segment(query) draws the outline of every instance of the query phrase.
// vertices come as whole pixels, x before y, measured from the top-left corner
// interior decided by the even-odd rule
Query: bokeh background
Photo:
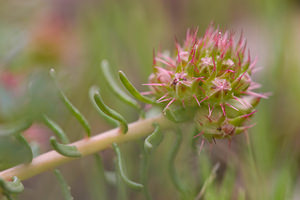
[[[60,85],[67,95],[89,120],[94,134],[111,128],[97,113],[92,107],[88,97],[88,90],[91,85],[97,85],[101,88],[105,101],[125,115],[129,122],[138,118],[136,111],[127,107],[108,90],[99,68],[101,60],[108,59],[115,76],[118,69],[124,70],[140,91],[147,90],[141,84],[146,82],[151,71],[153,50],[173,49],[175,36],[179,41],[183,41],[187,28],[199,27],[199,35],[203,34],[208,25],[213,22],[223,30],[228,29],[235,31],[237,36],[243,31],[252,55],[258,58],[257,66],[262,68],[260,72],[255,74],[255,79],[263,85],[260,91],[273,93],[269,99],[262,101],[253,120],[257,125],[249,132],[249,140],[243,135],[237,136],[229,149],[227,142],[220,141],[212,145],[206,145],[200,154],[191,149],[188,132],[176,161],[176,167],[181,178],[195,193],[199,192],[203,184],[208,178],[215,163],[222,163],[215,179],[206,189],[203,199],[214,200],[248,199],[259,200],[269,200],[300,199],[300,35],[300,2],[296,0],[184,0],[87,0],[83,1],[75,0],[23,0],[0,1],[0,123],[4,124],[25,117],[38,115],[43,112],[47,113],[61,125],[73,142],[82,138],[84,130],[58,99],[48,76],[49,68],[54,68],[58,71]],[[104,184],[92,155],[60,167],[71,189],[74,198],[79,200],[112,199],[144,199],[142,194],[131,190],[122,185]],[[164,141],[156,151],[151,160],[149,188],[154,199],[179,199],[179,194],[170,181],[167,165],[167,158],[174,141],[174,134],[166,132]],[[47,200],[62,199],[62,195],[57,181],[52,172],[47,172],[23,182],[26,188],[19,198],[21,200],[43,199]],[[45,126],[37,122],[23,134],[40,153],[50,150],[48,139],[52,134]],[[125,165],[129,175],[135,180],[139,179],[140,142],[121,145]],[[114,155],[111,150],[106,150],[101,153],[106,170],[114,170],[113,159]],[[5,146],[7,138],[0,137],[0,151],[7,156],[13,157],[17,147]],[[11,163],[4,162],[2,154],[1,167],[3,169],[20,161],[25,155]]]

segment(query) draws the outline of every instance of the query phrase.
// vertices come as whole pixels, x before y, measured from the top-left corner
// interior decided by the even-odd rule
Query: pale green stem
[[[163,116],[159,116],[157,117],[151,118],[134,122],[129,125],[129,129],[126,135],[122,133],[119,128],[114,129],[101,133],[89,138],[85,138],[69,145],[75,145],[83,157],[97,152],[107,148],[113,143],[120,143],[124,142],[131,141],[144,137],[152,133],[154,129],[152,125],[154,123],[158,123],[161,128],[169,128],[175,125]],[[17,176],[21,180],[28,179],[43,172],[53,169],[61,165],[76,159],[77,158],[66,157],[61,155],[55,151],[50,151],[34,158],[30,164],[22,164],[6,170],[0,172],[0,177],[6,180],[10,180],[13,176]]]

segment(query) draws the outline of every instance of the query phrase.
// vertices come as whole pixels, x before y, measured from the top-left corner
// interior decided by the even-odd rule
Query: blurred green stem
[[[181,194],[183,198],[185,196],[187,191],[185,186],[182,181],[180,177],[179,177],[175,168],[175,159],[178,153],[182,140],[182,134],[180,129],[176,131],[176,139],[174,145],[173,143],[173,148],[171,151],[170,156],[168,162],[168,170],[173,184]]]
[[[153,129],[152,123],[156,123],[159,124],[161,128],[169,128],[175,126],[168,120],[162,116],[151,118],[143,120],[139,120],[130,124],[129,125],[129,129],[127,134],[122,134],[119,128],[114,129],[101,133],[89,138],[85,138],[76,142],[75,142],[70,145],[76,146],[82,156],[86,156],[107,148],[113,143],[120,143],[124,142],[131,141],[144,137],[152,133]],[[50,151],[39,156],[32,160],[31,164],[22,164],[12,168],[0,172],[0,177],[6,180],[10,180],[13,176],[17,176],[21,180],[29,179],[34,176],[46,171],[57,167],[63,164],[71,161],[76,158],[66,157],[61,155],[55,151]]]
[[[141,181],[144,186],[144,192],[145,198],[146,200],[150,200],[152,199],[149,193],[148,186],[148,177],[149,163],[150,155],[144,150],[143,149],[142,160],[142,165],[140,174],[141,176]]]

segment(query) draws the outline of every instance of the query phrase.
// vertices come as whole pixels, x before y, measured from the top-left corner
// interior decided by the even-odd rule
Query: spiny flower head
[[[181,110],[182,112],[174,112],[175,116],[182,115],[184,111],[191,113],[201,135],[210,140],[216,138],[229,138],[233,135],[241,132],[251,127],[244,122],[256,112],[254,109],[261,98],[266,98],[265,95],[251,91],[261,86],[253,81],[251,78],[256,61],[251,59],[249,49],[246,56],[246,42],[242,33],[237,43],[233,40],[234,34],[228,31],[224,33],[210,25],[203,37],[197,38],[197,30],[192,32],[188,29],[183,46],[176,41],[174,54],[171,56],[161,53],[154,55],[153,64],[153,72],[149,78],[149,83],[144,85],[149,85],[152,94],[160,105],[162,105],[164,113],[171,111]]]

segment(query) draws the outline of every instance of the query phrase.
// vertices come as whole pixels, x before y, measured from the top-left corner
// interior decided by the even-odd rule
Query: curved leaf
[[[134,182],[129,179],[128,178],[125,174],[122,164],[122,159],[120,150],[117,144],[115,143],[112,144],[112,145],[117,157],[117,165],[118,171],[123,181],[131,188],[135,190],[141,190],[145,187],[142,184]]]
[[[122,71],[119,71],[119,75],[120,79],[124,86],[132,96],[133,96],[140,101],[148,104],[156,104],[156,102],[151,99],[140,94],[138,91],[133,85]]]
[[[64,103],[69,110],[72,114],[79,122],[82,125],[86,132],[89,138],[91,135],[91,129],[89,124],[87,120],[80,112],[70,101],[66,96],[63,91],[59,88],[57,83],[56,82],[56,77],[55,70],[53,69],[50,70],[50,75],[54,80],[56,84],[59,91],[59,93]]]
[[[56,170],[55,168],[54,173],[56,177],[59,182],[63,195],[65,200],[72,200],[74,199],[71,194],[70,190],[70,186],[68,185],[60,171],[57,168]]]
[[[67,157],[81,157],[81,153],[79,152],[75,146],[70,146],[63,144],[58,143],[53,135],[50,139],[51,147],[52,145],[53,149],[62,155],[66,156]]]
[[[28,163],[30,163],[32,161],[33,157],[33,153],[31,147],[27,141],[24,137],[24,136],[20,134],[16,136],[17,140],[22,144],[23,144],[25,148],[29,155],[29,158]]]
[[[43,120],[46,125],[52,130],[62,143],[67,144],[69,143],[69,140],[62,128],[56,123],[49,118],[48,116],[44,115],[43,116]]]
[[[98,106],[95,100],[94,95],[94,91],[96,90],[97,92],[97,88],[94,86],[95,87],[91,87],[89,91],[89,96],[91,101],[93,105],[97,111],[101,116],[102,117],[109,123],[113,126],[118,126],[119,124],[116,120],[105,114]]]
[[[92,87],[90,90],[91,95],[93,98],[97,106],[103,113],[104,114],[113,119],[119,122],[120,126],[121,129],[123,133],[127,133],[128,129],[128,125],[127,122],[124,117],[114,110],[105,105],[99,92],[95,87]]]
[[[10,182],[11,181],[6,181],[1,178],[0,179],[0,187],[4,190],[2,191],[6,194],[16,194],[21,193],[24,189],[24,187],[20,180],[15,176],[14,176],[12,181]]]
[[[105,60],[104,59],[101,63],[101,69],[103,73],[105,79],[108,84],[108,86],[115,95],[121,100],[131,106],[139,110],[140,110],[140,105],[133,99],[124,92],[123,91],[118,85],[115,81],[109,70],[109,65],[107,61]]]
[[[155,148],[160,144],[163,138],[163,136],[160,130],[160,129],[159,125],[155,123],[154,125],[155,129],[154,130],[145,140],[144,145],[144,149],[147,153],[151,153],[153,150]]]

